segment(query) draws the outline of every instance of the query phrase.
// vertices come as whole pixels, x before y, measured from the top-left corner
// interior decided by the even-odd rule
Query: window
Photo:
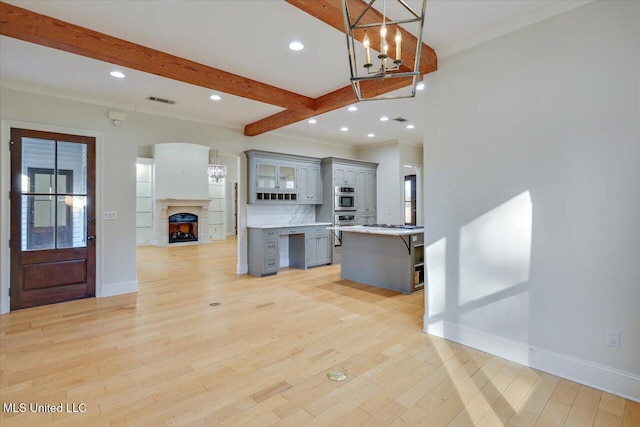
[[[404,183],[404,207],[405,225],[416,225],[416,175],[406,175]]]

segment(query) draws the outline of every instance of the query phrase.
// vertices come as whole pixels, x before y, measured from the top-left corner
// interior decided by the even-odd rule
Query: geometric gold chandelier
[[[387,17],[386,4],[387,0],[382,0],[382,14],[372,7],[376,0],[369,0],[368,4],[364,5],[360,2],[354,2],[350,5],[351,0],[341,0],[344,19],[351,76],[350,80],[355,94],[358,101],[368,100],[410,98],[415,96],[417,84],[420,78],[420,72],[419,68],[422,42],[422,38],[427,0],[422,0],[421,10],[416,12],[403,0],[388,0],[392,3],[400,3],[403,16],[396,20],[391,20]],[[364,87],[364,81],[403,78],[412,77],[412,82],[409,93],[384,97],[369,96]],[[403,50],[402,40],[404,35],[414,33],[417,39],[415,45]],[[412,61],[403,62],[403,55]]]

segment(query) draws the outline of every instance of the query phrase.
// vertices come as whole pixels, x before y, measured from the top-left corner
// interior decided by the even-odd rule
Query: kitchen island
[[[333,230],[341,232],[342,253],[341,278],[388,289],[407,294],[411,294],[423,289],[425,275],[424,252],[424,227],[378,224],[369,225],[337,227],[332,227]]]

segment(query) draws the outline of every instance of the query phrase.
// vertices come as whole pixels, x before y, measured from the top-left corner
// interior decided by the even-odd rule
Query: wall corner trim
[[[100,298],[114,296],[123,294],[132,293],[138,292],[138,280],[133,281],[119,282],[117,283],[103,284],[99,293],[98,291],[96,297]]]
[[[238,264],[236,273],[239,274],[247,274],[248,272],[248,264]]]

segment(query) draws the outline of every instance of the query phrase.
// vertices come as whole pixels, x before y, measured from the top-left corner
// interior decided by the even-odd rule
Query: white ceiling
[[[213,0],[209,1],[177,0],[82,0],[16,1],[8,0],[11,4],[281,88],[314,98],[348,85],[349,68],[344,34],[281,0]],[[0,41],[0,85],[96,103],[115,108],[139,111],[206,122],[241,129],[247,124],[281,111],[278,107],[225,94],[220,102],[208,99],[214,91],[1,36]],[[589,1],[429,0],[423,41],[435,49],[440,58],[583,4]],[[394,139],[421,145],[424,130],[422,124],[422,97],[428,96],[428,88],[412,99],[360,102],[355,113],[342,108],[316,117],[318,123],[311,125],[305,121],[284,127],[274,132],[294,134],[313,140],[322,140],[351,145],[375,144]],[[175,100],[176,105],[164,105],[145,100],[149,95]],[[300,52],[289,51],[288,44],[294,40],[302,41],[306,48]],[[393,121],[379,122],[382,115],[409,119],[403,124]],[[123,70],[127,77],[120,80],[108,76],[113,69]],[[393,18],[394,1],[387,0],[387,14]],[[409,5],[419,9],[420,1],[408,0]],[[340,132],[342,126],[348,126],[349,132]],[[408,123],[415,125],[415,129],[405,129]]]

